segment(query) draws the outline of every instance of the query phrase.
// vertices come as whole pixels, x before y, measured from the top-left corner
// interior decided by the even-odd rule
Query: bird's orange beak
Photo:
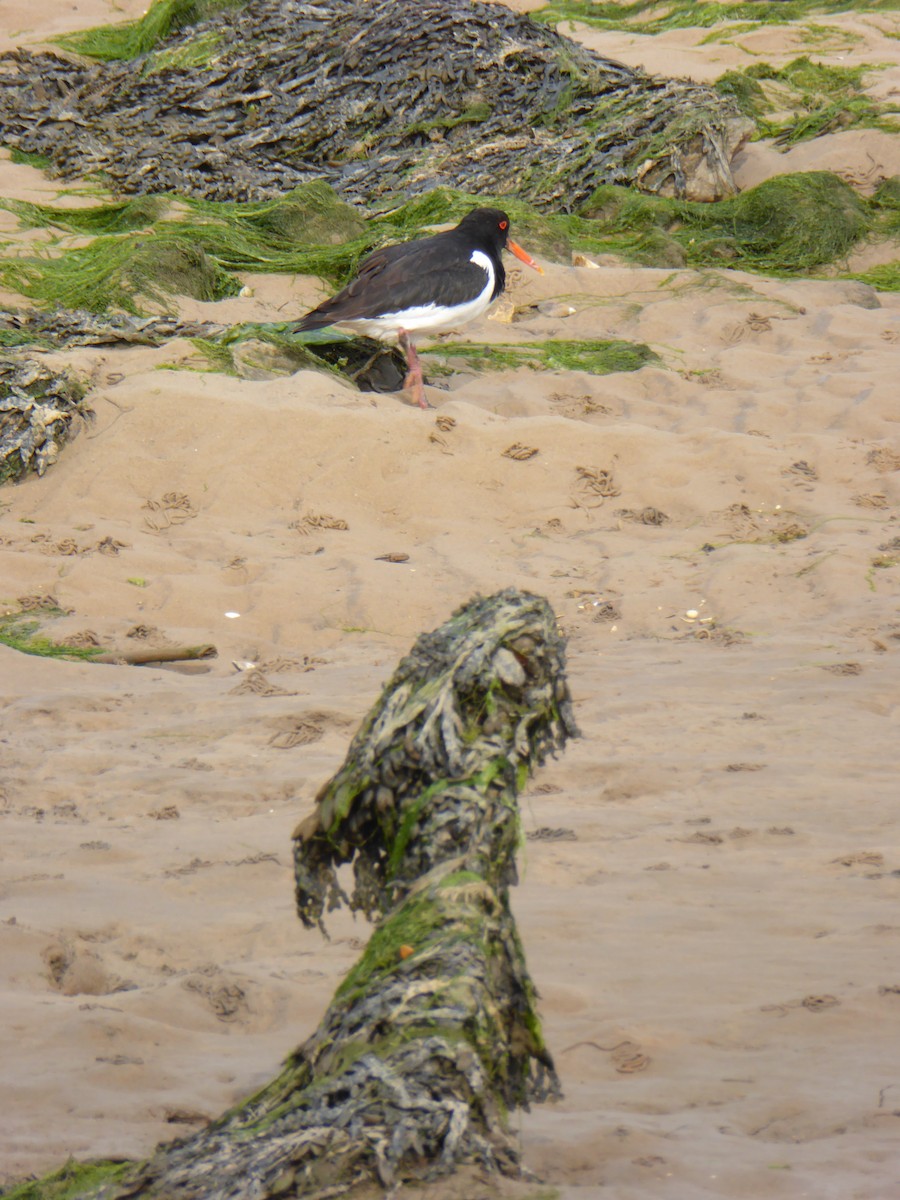
[[[542,275],[545,274],[543,270],[533,258],[524,250],[520,246],[510,239],[507,239],[507,249],[517,257],[521,261]]]

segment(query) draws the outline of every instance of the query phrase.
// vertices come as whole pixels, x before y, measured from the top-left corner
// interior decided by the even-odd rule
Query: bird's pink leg
[[[408,373],[404,381],[404,390],[410,391],[413,398],[420,408],[427,409],[432,407],[425,397],[422,367],[416,351],[408,334],[405,330],[400,330],[398,336],[398,342],[407,359]]]

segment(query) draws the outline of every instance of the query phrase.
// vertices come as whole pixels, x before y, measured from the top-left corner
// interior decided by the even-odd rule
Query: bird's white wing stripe
[[[480,250],[474,249],[470,257],[470,262],[479,266],[486,272],[489,278],[489,281],[492,291],[494,282],[494,267],[490,257]]]

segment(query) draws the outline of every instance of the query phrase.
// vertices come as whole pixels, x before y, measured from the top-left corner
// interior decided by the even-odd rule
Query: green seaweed
[[[430,890],[426,893],[410,899],[395,913],[375,928],[360,958],[337,988],[334,998],[350,998],[360,993],[377,980],[397,969],[402,961],[400,954],[400,947],[408,944],[421,952],[433,935],[439,934],[446,940],[447,913],[437,904]]]
[[[163,231],[142,237],[106,235],[96,238],[87,245],[60,252],[46,252],[0,261],[0,278],[5,286],[46,305],[85,309],[96,313],[115,309],[135,314],[143,312],[138,297],[164,305],[172,295],[187,295],[199,300],[213,301],[238,294],[240,282],[206,252],[196,239]]]
[[[848,50],[864,41],[862,35],[854,33],[842,27],[833,25],[823,25],[812,22],[805,22],[802,27],[802,37],[804,44],[834,51]]]
[[[349,280],[362,258],[377,247],[426,233],[436,225],[454,222],[476,205],[493,203],[507,210],[516,237],[534,253],[565,261],[573,250],[615,254],[644,265],[676,267],[734,266],[745,270],[788,274],[840,262],[864,236],[892,236],[900,230],[900,203],[887,182],[867,201],[836,176],[822,171],[775,177],[729,200],[708,204],[669,199],[607,184],[595,190],[576,214],[542,213],[515,197],[478,196],[438,187],[397,208],[369,215],[340,201],[325,183],[306,184],[276,200],[258,203],[206,202],[163,195],[83,208],[5,202],[24,224],[93,238],[88,244],[67,249],[62,241],[28,254],[0,255],[0,283],[44,305],[82,308],[95,313],[116,309],[138,314],[147,301],[162,305],[174,294],[214,301],[238,293],[240,271],[317,275],[333,287]]]
[[[207,363],[206,371],[234,376],[238,373],[235,367],[233,353],[229,346],[220,342],[205,338],[198,337],[190,339],[192,344]],[[184,369],[182,365],[174,369]]]
[[[29,345],[39,345],[50,346],[47,342],[36,334],[23,330],[0,329],[0,348],[17,348]]]
[[[527,367],[544,370],[575,370],[597,375],[633,371],[660,360],[647,345],[619,340],[595,340],[573,341],[548,339],[514,344],[447,343],[422,349],[421,354],[430,360],[461,359],[480,369],[503,370]]]
[[[80,1162],[71,1159],[61,1168],[39,1179],[25,1182],[0,1190],[3,1200],[71,1200],[75,1197],[87,1197],[101,1189],[104,1185],[118,1180],[128,1172],[134,1164],[130,1162],[119,1160],[99,1160]]]
[[[792,271],[803,270],[839,260],[869,231],[870,221],[866,204],[851,187],[837,177],[825,172],[811,172],[803,174],[775,177],[717,206],[717,215],[731,221],[735,248],[742,263],[752,263],[765,268]]]
[[[142,195],[126,200],[78,208],[0,199],[0,207],[18,215],[21,227],[34,229],[48,227],[91,236],[128,232],[145,228],[156,221],[170,203],[169,198],[162,195]]]
[[[106,61],[131,59],[146,54],[169,35],[224,11],[242,6],[245,0],[156,0],[139,20],[98,27],[58,37],[55,42],[64,48],[89,57]]]
[[[392,829],[393,821],[393,814],[386,814],[382,826],[390,845],[386,870],[387,880],[393,879],[400,867],[409,842],[424,807],[431,799],[449,786],[449,781],[441,779],[424,788],[420,796],[410,803],[403,815],[396,829]]]
[[[29,655],[58,659],[75,659],[90,660],[101,651],[96,647],[74,647],[59,643],[39,633],[40,622],[25,614],[19,612],[0,617],[0,644]]]
[[[328,186],[314,181],[275,200],[257,203],[221,203],[184,199],[182,216],[156,219],[174,205],[175,196],[158,195],[85,208],[5,202],[3,206],[16,213],[24,225],[38,228],[51,226],[70,233],[96,235],[91,243],[70,250],[58,247],[0,260],[0,278],[6,286],[45,304],[103,312],[113,308],[135,313],[142,311],[139,296],[159,302],[172,295],[188,295],[200,300],[214,300],[237,294],[241,284],[233,275],[239,271],[315,274],[335,282],[347,275],[362,256],[382,240],[395,240],[373,227],[370,231],[358,211],[340,201]]]
[[[882,181],[876,189],[871,198],[872,205],[877,209],[900,213],[900,175],[896,175]]]
[[[608,185],[596,189],[581,211],[602,223],[613,240],[618,239],[618,251],[629,257],[638,257],[654,245],[648,238],[661,232],[682,249],[687,265],[728,265],[776,274],[803,271],[839,261],[867,234],[874,231],[878,223],[873,207],[836,176],[823,171],[777,176],[733,198],[710,205],[653,197]]]
[[[258,238],[268,247],[278,247],[290,252],[298,242],[337,246],[363,237],[367,224],[360,210],[341,200],[330,186],[320,181],[314,181],[299,186],[279,198],[257,202],[224,202],[187,198],[183,201],[191,214],[195,214],[202,220],[221,223],[244,232],[249,239]]]
[[[492,110],[486,102],[477,102],[459,114],[445,114],[430,121],[419,121],[407,126],[403,133],[403,137],[416,133],[429,133],[436,129],[446,130],[454,128],[461,124],[482,122],[489,118]]]
[[[700,43],[702,45],[726,42],[732,43],[736,37],[746,33],[752,32],[759,26],[754,22],[730,22],[720,27],[713,27],[712,31],[703,38]]]
[[[48,156],[41,154],[28,152],[13,146],[9,151],[11,160],[13,163],[31,166],[41,170],[49,169],[52,165],[52,161]]]
[[[632,3],[596,2],[589,0],[552,0],[547,6],[531,14],[533,19],[557,26],[561,21],[576,21],[596,28],[614,30],[625,29],[634,32],[651,34],[678,28],[710,28],[726,22],[751,22],[752,26],[785,24],[811,15],[850,11],[883,12],[897,10],[897,0],[789,0],[777,3],[760,0],[733,4],[685,0],[636,0]]]
[[[862,272],[855,273],[852,277],[869,284],[879,290],[889,292],[900,291],[900,261],[896,260],[892,262],[879,265]]]
[[[757,122],[756,138],[772,138],[780,144],[789,145],[813,138],[825,133],[863,125],[897,132],[900,126],[886,115],[887,110],[864,93],[863,77],[874,68],[868,63],[849,68],[814,62],[802,55],[778,69],[764,63],[756,63],[742,70],[730,70],[719,78],[714,85],[720,93],[733,97],[744,113]],[[792,109],[791,116],[778,118],[776,114]]]

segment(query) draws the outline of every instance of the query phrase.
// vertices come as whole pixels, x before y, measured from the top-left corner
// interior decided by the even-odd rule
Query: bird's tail
[[[327,315],[315,310],[313,310],[289,326],[290,331],[295,333],[312,331],[324,328],[332,323],[332,319]]]

